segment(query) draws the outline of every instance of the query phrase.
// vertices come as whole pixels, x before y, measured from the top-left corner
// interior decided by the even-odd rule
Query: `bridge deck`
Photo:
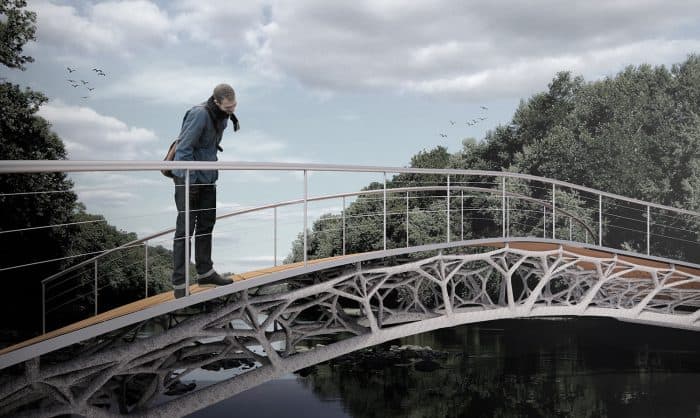
[[[173,291],[169,291],[139,300],[117,308],[101,313],[97,315],[24,341],[11,346],[6,347],[0,350],[0,355],[4,354],[65,334],[122,316],[130,314],[174,299]],[[297,268],[303,266],[303,262],[272,267],[234,275],[231,278],[235,281],[245,280],[285,270]],[[200,286],[195,284],[190,286],[190,293],[193,294],[203,292],[215,287],[213,286]],[[340,258],[338,257],[315,260],[309,260],[308,264],[314,264],[330,260]]]
[[[173,291],[168,291],[111,310],[8,347],[0,350],[1,355],[62,335],[66,334],[103,322],[136,312],[174,299]],[[238,274],[232,277],[236,282],[286,270],[302,267],[304,262],[289,264]],[[506,244],[511,248],[532,251],[549,251],[558,249],[561,244],[538,242],[509,242]],[[651,267],[661,269],[674,269],[670,264],[644,258],[625,255],[618,255],[618,260],[641,266]],[[614,256],[614,253],[569,245],[563,245],[564,251],[599,259],[608,259]],[[675,266],[675,271],[680,271],[700,277],[700,269],[681,266]],[[214,287],[208,286],[200,286],[195,284],[190,286],[191,294],[204,292]],[[308,261],[309,264],[315,264],[343,258],[343,256]],[[495,248],[501,248],[507,246],[504,242],[477,245]],[[686,289],[700,289],[700,283],[691,283],[680,287]],[[593,268],[593,263],[578,262],[583,269],[589,269]],[[629,275],[622,276],[637,279],[646,278],[640,272],[636,272],[633,277]],[[683,276],[673,277],[668,278],[669,282],[683,279]]]
[[[645,258],[641,256],[616,255],[619,261],[626,262],[634,265],[650,267],[661,269],[671,269],[696,276],[700,276],[700,269],[675,265]],[[568,252],[599,259],[604,259],[614,257],[615,253],[568,245],[562,247]],[[552,243],[528,242],[511,242],[507,244],[512,248],[536,251],[545,251],[558,249],[559,245]],[[625,277],[639,279],[645,279],[650,277],[644,275],[643,272],[636,272],[633,274],[625,274],[621,277]],[[680,287],[684,289],[700,289],[700,284],[696,283],[691,283]],[[579,262],[578,265],[585,269],[589,269],[593,268],[593,264],[583,262]],[[670,276],[667,283],[685,279],[681,276]],[[498,243],[489,246],[501,248],[506,244]],[[620,269],[624,267],[619,266]]]

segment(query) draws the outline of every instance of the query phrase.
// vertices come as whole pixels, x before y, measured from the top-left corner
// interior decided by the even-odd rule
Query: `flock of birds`
[[[466,125],[472,127],[470,126],[474,126],[487,119],[487,116],[479,116],[477,117],[466,121]],[[447,139],[448,135],[444,132],[440,132],[439,134],[441,138],[443,138]],[[483,105],[479,107],[483,112],[488,111],[488,107]],[[454,120],[449,120],[450,126],[455,126],[457,122],[453,121]]]
[[[94,91],[96,87],[91,87],[90,82],[82,79],[76,80],[72,78],[66,78],[67,82],[74,88],[83,87],[90,92]],[[107,74],[101,69],[97,68],[93,68],[90,70],[98,76],[106,77]],[[78,69],[70,67],[66,67],[69,77],[73,73]],[[82,99],[87,99],[91,96],[87,95],[88,96],[81,96]]]

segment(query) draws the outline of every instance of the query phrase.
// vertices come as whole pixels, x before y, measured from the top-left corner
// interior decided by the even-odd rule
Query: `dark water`
[[[700,333],[618,322],[607,319],[578,318],[559,320],[515,320],[497,321],[436,331],[407,338],[373,349],[374,352],[388,352],[390,344],[427,346],[442,353],[429,360],[414,359],[400,363],[358,361],[357,355],[318,366],[306,377],[292,376],[265,384],[195,413],[192,417],[487,417],[700,417]],[[363,358],[373,358],[366,351]]]

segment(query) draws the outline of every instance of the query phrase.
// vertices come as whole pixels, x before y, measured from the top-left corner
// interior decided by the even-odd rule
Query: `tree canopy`
[[[638,199],[696,211],[700,209],[700,56],[690,55],[685,61],[671,67],[643,65],[627,67],[616,75],[589,82],[568,72],[557,73],[546,90],[522,101],[508,124],[498,126],[487,133],[482,141],[466,138],[460,151],[451,154],[443,147],[421,151],[411,159],[411,167],[474,169],[525,173],[564,181]],[[406,215],[388,218],[388,248],[406,245],[406,231],[420,243],[446,239],[446,196],[444,192],[433,196],[417,193],[409,202],[410,221],[406,222]],[[700,226],[696,220],[664,213],[654,213],[652,235],[674,239],[652,239],[652,251],[658,254],[689,260],[698,260],[694,246]],[[615,231],[602,237],[605,246],[642,250],[644,243],[641,223],[646,215],[642,208],[605,201],[604,206],[605,225]],[[360,197],[346,209],[346,219],[365,214],[358,220],[347,220],[347,234],[363,234],[360,243],[352,242],[346,252],[364,251],[380,248],[383,228],[382,203]],[[309,258],[341,254],[338,223],[339,215],[327,214],[314,223],[310,231]],[[466,226],[465,239],[496,236],[500,214],[477,209],[471,212]],[[597,202],[586,202],[592,198],[562,191],[556,197],[561,204],[577,208],[574,215],[591,225],[597,225]],[[541,213],[528,215],[526,210],[513,213],[512,236],[541,235],[544,224]],[[416,174],[400,174],[388,181],[387,188],[415,185],[446,184],[444,176]],[[549,190],[531,185],[510,185],[511,190],[549,200]],[[287,261],[297,261],[302,258],[303,234],[300,234]],[[469,197],[468,207],[485,207],[489,197]],[[450,230],[455,240],[456,231],[462,232],[461,219],[451,218]],[[405,213],[396,200],[389,199],[388,212]],[[574,233],[583,241],[585,230]],[[457,208],[454,198],[449,209],[454,212]],[[380,213],[380,216],[365,216],[370,213]]]
[[[74,192],[72,181],[63,173],[39,173],[35,174],[5,174],[0,177],[0,243],[4,255],[0,259],[0,273],[5,297],[0,305],[0,340],[6,344],[34,335],[41,329],[41,280],[87,258],[85,254],[92,254],[119,246],[134,240],[135,234],[121,231],[110,225],[100,216],[87,213]],[[20,160],[66,160],[66,151],[62,140],[52,131],[49,122],[36,114],[48,99],[44,94],[4,81],[0,86],[0,153],[3,159]],[[144,276],[145,250],[138,248],[104,259],[99,271],[100,311],[137,299],[145,293]],[[36,14],[25,9],[26,1],[0,0],[0,62],[6,67],[23,70],[25,63],[33,62],[33,58],[21,55],[23,46],[34,38]],[[70,287],[64,294],[65,288],[53,293],[69,295],[71,297],[52,301],[53,310],[48,314],[48,325],[63,325],[68,320],[84,317],[84,312],[94,310],[93,273],[82,270],[70,281],[62,281]],[[165,291],[169,284],[171,252],[161,247],[149,247],[149,294]]]
[[[24,0],[0,0],[0,63],[10,68],[25,69],[24,64],[34,62],[33,57],[22,55],[23,48],[27,42],[35,40],[36,24],[36,13],[24,9],[28,3]]]

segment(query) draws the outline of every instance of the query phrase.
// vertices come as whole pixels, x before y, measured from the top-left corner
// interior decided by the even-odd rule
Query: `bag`
[[[179,139],[175,139],[172,143],[169,148],[164,159],[164,161],[173,161],[175,157],[175,155],[178,143],[179,143]],[[165,176],[170,178],[174,178],[174,174],[173,174],[172,170],[161,170],[161,173]]]

